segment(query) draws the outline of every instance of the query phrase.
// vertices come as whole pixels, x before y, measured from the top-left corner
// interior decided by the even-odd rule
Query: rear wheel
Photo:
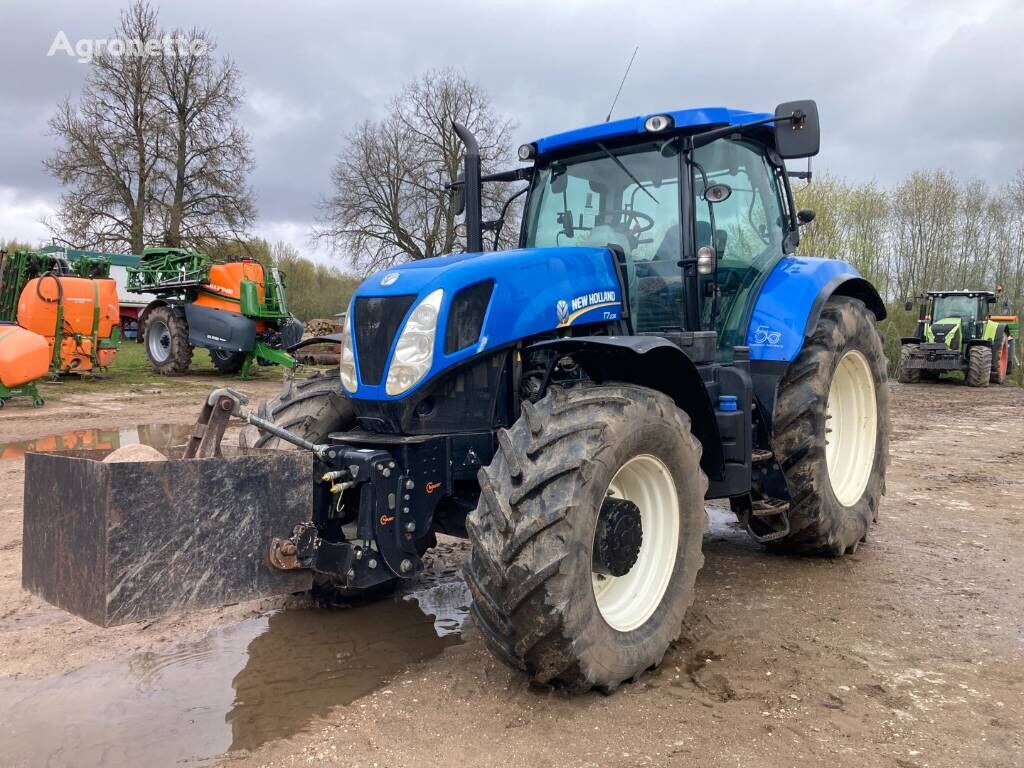
[[[965,381],[968,386],[975,387],[986,387],[990,383],[992,364],[992,348],[985,346],[978,345],[970,348],[968,355],[968,368],[965,375]]]
[[[308,379],[286,381],[281,392],[273,399],[261,402],[258,408],[258,415],[314,443],[324,443],[331,432],[347,431],[355,425],[355,412],[351,403],[341,390],[339,368],[314,372]],[[314,594],[323,601],[334,604],[348,604],[375,599],[393,591],[399,580],[394,578],[367,589],[347,588],[331,577],[318,576],[314,584]],[[245,426],[239,438],[239,444],[243,449],[262,448],[294,450],[294,446],[253,426]]]
[[[695,577],[704,560],[700,549],[706,519],[703,499],[708,483],[700,468],[701,447],[690,431],[690,420],[665,394],[627,384],[564,390],[555,387],[537,404],[524,403],[522,417],[509,429],[498,433],[499,450],[491,464],[479,472],[481,494],[477,509],[466,518],[472,553],[464,571],[472,594],[474,615],[490,650],[503,662],[530,675],[536,682],[561,684],[576,690],[614,688],[660,662],[670,643],[680,634],[682,618],[693,599]]]
[[[908,368],[908,361],[914,354],[918,348],[918,344],[903,344],[901,347],[900,361],[898,375],[898,381],[901,383],[918,383],[921,378],[921,369],[916,369]]]
[[[189,342],[187,321],[168,306],[158,306],[146,314],[144,337],[147,356],[154,370],[160,375],[180,375],[188,372],[190,368],[193,348]]]
[[[223,374],[234,374],[241,370],[246,358],[247,353],[243,352],[232,352],[221,350],[210,349],[209,352],[212,363],[217,370]]]
[[[1010,353],[1010,338],[1000,331],[996,338],[996,343],[994,346],[996,353],[992,361],[992,369],[990,379],[991,383],[1001,384],[1004,382],[1009,371]]]
[[[872,313],[857,299],[834,296],[825,306],[814,333],[787,372],[780,386],[774,414],[772,448],[785,475],[791,498],[789,511],[790,535],[767,545],[774,549],[796,553],[841,555],[856,550],[877,517],[879,502],[884,492],[889,434],[887,363]]]

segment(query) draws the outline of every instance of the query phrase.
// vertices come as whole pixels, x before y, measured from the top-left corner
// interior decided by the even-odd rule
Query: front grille
[[[355,332],[356,352],[358,357],[360,376],[363,383],[369,385],[379,385],[383,377],[385,364],[396,334],[406,314],[416,298],[415,294],[384,297],[361,297],[356,299],[353,320]]]

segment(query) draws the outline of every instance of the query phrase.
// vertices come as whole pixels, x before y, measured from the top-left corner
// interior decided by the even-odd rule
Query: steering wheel
[[[625,218],[625,225],[630,233],[637,237],[642,234],[649,231],[655,227],[655,221],[651,216],[645,213],[632,209],[612,209],[602,212],[601,217],[602,221],[606,221],[606,217],[617,216]],[[643,223],[639,228],[633,229],[631,225],[632,221],[639,221]]]

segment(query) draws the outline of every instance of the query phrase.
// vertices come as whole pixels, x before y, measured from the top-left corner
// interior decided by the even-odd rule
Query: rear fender
[[[804,330],[805,337],[809,338],[814,332],[820,318],[821,313],[828,300],[834,296],[845,296],[861,300],[876,317],[876,321],[880,321],[886,318],[887,314],[884,303],[877,291],[871,283],[862,277],[847,274],[834,277],[821,289],[808,315]]]
[[[600,383],[611,381],[629,383],[663,392],[674,400],[678,407],[690,416],[693,432],[702,445],[702,468],[709,478],[716,479],[722,476],[724,465],[722,444],[713,406],[697,367],[680,348],[663,338],[651,336],[629,336],[617,337],[593,336],[544,341],[529,346],[530,350],[555,349],[573,358],[593,381]]]
[[[793,362],[803,347],[805,340],[813,334],[827,301],[834,296],[848,296],[863,301],[879,321],[887,317],[884,304],[874,287],[848,263],[833,259],[787,256],[775,266],[762,285],[752,310],[747,330],[747,343],[752,361]]]

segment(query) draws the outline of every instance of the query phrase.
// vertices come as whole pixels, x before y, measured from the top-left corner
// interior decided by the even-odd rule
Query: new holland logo
[[[396,271],[385,274],[381,280],[381,285],[385,287],[392,285],[399,279],[400,273]]]
[[[556,304],[556,313],[560,327],[571,325],[577,318],[593,310],[603,308],[607,310],[604,314],[604,319],[614,319],[618,317],[617,309],[619,302],[615,291],[599,291],[576,296],[570,300],[559,300]]]
[[[569,314],[569,308],[568,303],[564,300],[559,300],[556,305],[556,311],[559,323],[564,323],[567,321]]]

